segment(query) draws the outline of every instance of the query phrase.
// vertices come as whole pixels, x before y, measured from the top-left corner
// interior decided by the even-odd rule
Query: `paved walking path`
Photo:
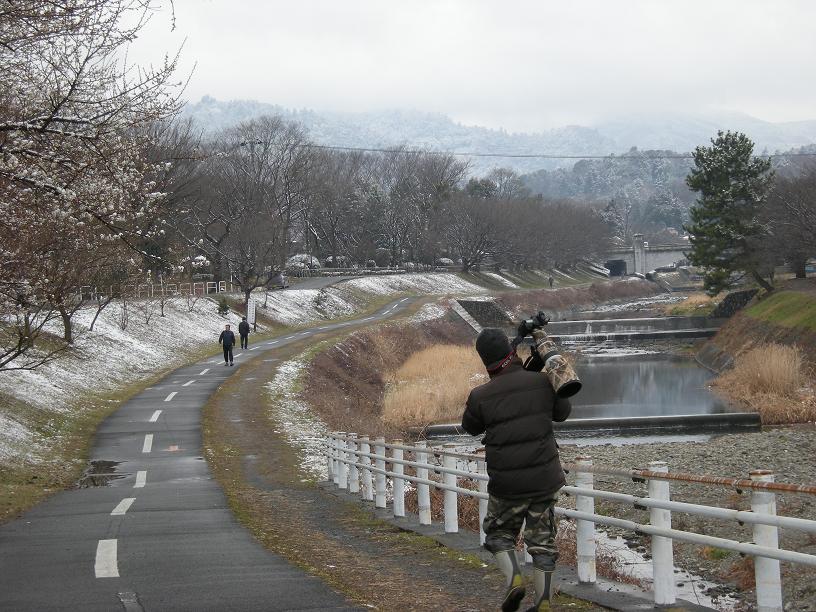
[[[0,610],[123,610],[128,611],[206,610],[351,610],[355,607],[320,581],[263,548],[232,515],[221,487],[214,480],[202,454],[201,409],[226,378],[241,375],[240,363],[259,355],[272,359],[276,348],[324,332],[385,319],[403,310],[411,299],[403,298],[362,319],[320,326],[263,342],[236,353],[236,367],[225,367],[219,357],[178,369],[125,404],[101,425],[97,432],[91,460],[116,464],[99,464],[98,472],[116,474],[107,485],[60,492],[14,521],[0,527]]]

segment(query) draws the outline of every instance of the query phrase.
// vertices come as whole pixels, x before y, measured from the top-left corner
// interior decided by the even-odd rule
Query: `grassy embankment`
[[[732,319],[714,339],[714,343],[734,356],[734,367],[720,375],[714,382],[714,388],[730,399],[749,409],[759,412],[765,425],[816,421],[816,376],[816,293],[781,291],[759,301]]]

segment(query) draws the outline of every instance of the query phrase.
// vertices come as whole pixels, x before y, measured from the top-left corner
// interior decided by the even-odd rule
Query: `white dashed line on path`
[[[162,412],[162,410],[156,410],[152,415],[149,420],[149,422],[155,423],[158,419]]]
[[[207,368],[202,371],[201,371],[199,375],[205,375],[211,369]]]
[[[183,387],[187,387],[191,385],[196,381],[194,379],[187,382],[182,385]]]
[[[95,568],[95,574],[96,578],[102,578],[119,577],[117,557],[117,539],[106,539],[104,540],[99,540],[96,553]]]
[[[163,400],[166,402],[168,402],[172,400],[177,393],[178,392],[172,392]]]
[[[147,471],[137,471],[136,480],[133,488],[144,488],[146,483]]]
[[[255,350],[259,347],[256,346],[248,349],[251,351]]]
[[[144,440],[142,452],[145,453],[150,453],[152,449],[153,439],[153,434],[146,434]]]
[[[111,516],[119,516],[124,515],[133,503],[136,498],[124,498],[114,509],[111,513]]]

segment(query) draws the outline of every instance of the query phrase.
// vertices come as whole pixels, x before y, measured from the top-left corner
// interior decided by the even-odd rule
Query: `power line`
[[[415,153],[419,152],[431,155],[447,155],[465,157],[497,158],[532,159],[573,159],[577,160],[592,159],[638,160],[663,159],[693,159],[693,154],[671,154],[647,155],[640,157],[629,156],[625,154],[591,155],[529,154],[440,151],[402,148],[398,149],[325,145],[310,143],[302,143],[302,147],[326,150],[357,152],[384,153]],[[797,152],[795,153],[781,153],[765,155],[756,155],[753,157],[769,158],[792,157],[816,157],[816,152]]]

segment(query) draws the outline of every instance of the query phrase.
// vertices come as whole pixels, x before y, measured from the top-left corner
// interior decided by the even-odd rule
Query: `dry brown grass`
[[[437,344],[472,344],[472,330],[459,320],[450,321],[443,320],[416,324],[396,324],[380,326],[356,332],[332,347],[320,353],[311,361],[306,374],[302,396],[334,430],[357,432],[388,437],[399,437],[404,433],[402,429],[382,419],[382,409],[387,383],[393,378],[393,374],[415,353]]]
[[[737,357],[733,368],[722,374],[715,380],[714,386],[730,398],[760,413],[763,424],[780,424],[816,421],[816,398],[809,384],[809,374],[801,352],[797,347],[771,343],[751,348]]]
[[[383,421],[400,427],[418,426],[445,421],[459,421],[468,394],[473,387],[487,381],[483,365],[473,348],[459,345],[439,345],[429,347],[414,354],[394,373],[389,378],[383,403]]]
[[[705,293],[691,293],[681,303],[665,305],[662,310],[666,315],[673,316],[706,316],[712,312],[722,299],[722,296],[713,298]]]
[[[553,290],[538,290],[519,292],[508,292],[500,295],[499,300],[513,317],[524,316],[541,309],[551,314],[559,312],[568,312],[610,300],[635,298],[651,296],[663,292],[659,286],[649,281],[637,279],[629,279],[624,281],[599,281],[583,287],[570,287]]]

